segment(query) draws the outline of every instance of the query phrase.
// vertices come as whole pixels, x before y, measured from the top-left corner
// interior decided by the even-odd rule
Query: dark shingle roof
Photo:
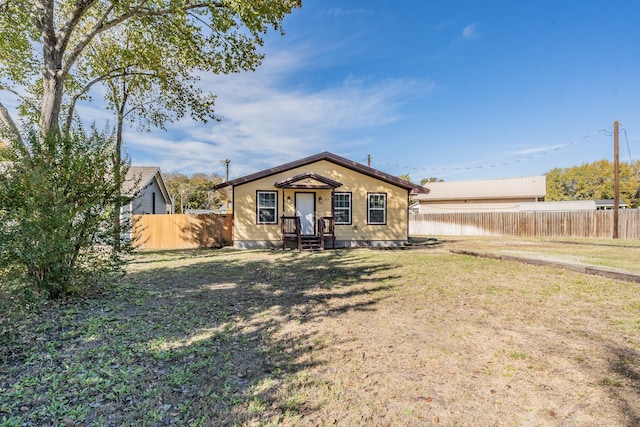
[[[418,185],[394,176],[369,167],[325,151],[321,153],[258,172],[233,180],[219,184],[214,187],[217,190],[230,186],[240,185],[303,166],[320,161],[327,161],[363,174],[411,191],[413,193],[426,193],[428,190]]]
[[[160,174],[160,168],[156,166],[131,166],[127,172],[123,186],[123,193],[130,196],[134,196],[151,183],[155,176],[158,175],[158,183],[166,203],[172,203],[171,196]]]

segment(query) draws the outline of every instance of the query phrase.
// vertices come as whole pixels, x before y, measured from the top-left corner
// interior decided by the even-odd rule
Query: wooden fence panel
[[[612,238],[613,232],[613,210],[597,211],[551,212],[546,211],[534,212],[513,212],[445,213],[411,214],[409,221],[409,234],[413,236],[448,235],[471,236],[508,236],[531,237],[566,237],[589,238]],[[624,209],[619,211],[619,238],[624,239],[640,239],[640,209]]]
[[[134,225],[132,236],[139,247],[145,249],[176,249],[221,247],[232,242],[232,215],[204,214],[197,215],[187,214],[161,214],[159,215],[134,215],[132,221]]]

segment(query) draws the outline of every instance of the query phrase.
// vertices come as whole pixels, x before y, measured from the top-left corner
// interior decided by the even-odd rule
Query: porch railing
[[[329,216],[327,217],[322,217],[318,219],[318,226],[317,228],[318,232],[318,236],[320,237],[322,249],[324,249],[324,242],[326,238],[330,239],[332,243],[331,248],[335,248],[335,224],[334,217]]]
[[[283,251],[286,247],[286,241],[294,241],[299,251],[302,250],[303,245],[301,219],[297,216],[281,216],[281,239],[283,243]],[[335,248],[335,222],[333,217],[329,216],[330,217],[322,217],[318,218],[317,223],[315,239],[320,245],[320,249],[324,251],[325,245],[325,240],[331,240],[331,248]],[[305,245],[314,243],[306,241]]]
[[[283,244],[283,251],[286,246],[286,241],[295,241],[297,246],[298,250],[301,250],[302,245],[301,234],[301,224],[300,217],[296,216],[281,216],[281,237]]]

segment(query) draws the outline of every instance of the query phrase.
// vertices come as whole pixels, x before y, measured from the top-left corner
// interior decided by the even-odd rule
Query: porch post
[[[334,215],[334,207],[335,209],[334,200],[334,196],[335,190],[333,187],[331,190],[331,216],[333,219]]]
[[[285,212],[286,206],[285,194],[285,190],[283,187],[282,189],[282,216],[285,216],[286,214],[286,210]]]
[[[332,249],[335,249],[335,243],[336,239],[335,232],[335,201],[334,203],[335,195],[335,188],[332,188],[331,191],[331,233],[332,245]]]

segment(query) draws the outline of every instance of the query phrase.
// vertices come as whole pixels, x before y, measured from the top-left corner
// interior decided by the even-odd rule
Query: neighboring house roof
[[[546,176],[531,176],[527,177],[487,180],[458,181],[444,182],[432,182],[424,185],[430,190],[428,194],[420,194],[414,198],[418,201],[445,200],[501,199],[520,198],[544,198],[546,194]]]
[[[160,168],[155,166],[131,166],[127,172],[123,186],[123,193],[131,196],[135,196],[146,187],[155,179],[157,179],[158,185],[160,187],[163,198],[167,204],[172,204],[172,199],[164,180],[160,172]]]
[[[160,187],[163,198],[166,204],[173,204],[172,199],[161,173],[159,167],[153,166],[132,166],[128,169],[122,188],[123,194],[135,197],[139,193],[146,187],[151,184],[154,179],[157,179],[158,185]],[[0,173],[7,171],[13,162],[1,161],[0,164]]]
[[[347,159],[326,151],[321,153],[265,170],[248,175],[240,178],[216,185],[213,189],[221,190],[227,187],[235,186],[244,184],[292,169],[297,168],[320,161],[327,161],[363,174],[411,191],[414,194],[427,193],[427,189],[402,179]],[[281,182],[282,185],[293,183],[306,178],[310,178],[319,180],[330,186],[340,184],[336,182],[328,182],[326,177],[318,178],[318,176],[304,176],[304,174],[295,176]]]
[[[597,208],[600,209],[610,208],[613,209],[615,205],[614,203],[614,199],[596,199],[595,202]],[[618,204],[619,208],[628,208],[629,206],[627,203],[620,199]]]

